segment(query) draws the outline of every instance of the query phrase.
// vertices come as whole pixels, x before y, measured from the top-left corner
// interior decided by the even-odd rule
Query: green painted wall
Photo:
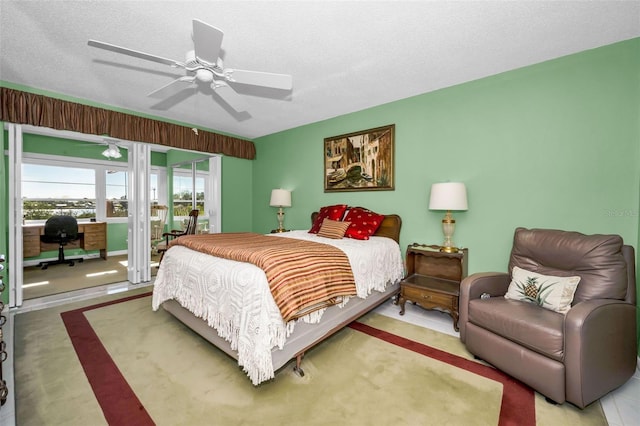
[[[64,156],[89,159],[104,160],[106,159],[100,154],[105,150],[106,146],[93,143],[63,138],[58,138],[49,136],[23,133],[23,152],[40,154]],[[127,150],[121,149],[122,157],[119,159],[111,159],[112,162],[123,163],[125,166],[127,162]]]
[[[236,232],[251,231],[252,227],[253,197],[252,199],[253,190],[252,185],[253,169],[256,163],[255,161],[248,160],[231,157],[222,157],[222,211],[221,215],[222,223],[222,232]]]
[[[293,190],[291,208],[286,209],[286,228],[300,229],[309,227],[309,213],[324,205],[342,203],[365,206],[381,213],[399,213],[403,220],[401,247],[413,242],[441,243],[441,213],[427,210],[430,185],[435,182],[462,181],[468,186],[469,211],[454,213],[457,223],[454,242],[469,248],[469,271],[506,271],[514,229],[518,226],[566,229],[587,233],[619,233],[628,244],[638,244],[638,217],[640,174],[640,38],[565,57],[256,139],[257,157],[253,172],[253,223],[255,232],[266,232],[274,227],[276,209],[269,207],[270,190],[280,187]],[[323,138],[385,125],[396,124],[395,191],[323,193]]]
[[[70,139],[24,133],[23,136],[23,152],[42,154],[63,156],[101,160],[106,160],[101,154],[105,149],[104,145]],[[165,167],[167,163],[167,154],[162,152],[154,152],[151,153],[151,165]],[[127,164],[128,158],[128,150],[121,148],[122,157],[118,159],[112,159],[108,161]]]

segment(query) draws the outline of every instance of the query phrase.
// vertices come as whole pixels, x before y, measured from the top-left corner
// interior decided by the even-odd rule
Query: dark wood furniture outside
[[[157,252],[161,255],[158,263],[158,266],[162,261],[164,254],[168,249],[170,240],[185,235],[192,235],[196,233],[197,227],[197,222],[199,214],[199,210],[194,209],[189,212],[189,220],[185,229],[183,230],[172,230],[169,232],[163,233],[162,236],[165,240],[164,243],[159,243],[157,246]]]
[[[400,315],[404,315],[406,301],[411,301],[426,309],[437,309],[448,313],[453,319],[454,330],[458,331],[459,303],[459,295],[460,283],[467,275],[467,267],[468,249],[462,249],[457,253],[440,252],[438,245],[423,245],[415,243],[407,247],[406,258],[407,276],[400,284],[401,287],[398,302],[401,308]]]

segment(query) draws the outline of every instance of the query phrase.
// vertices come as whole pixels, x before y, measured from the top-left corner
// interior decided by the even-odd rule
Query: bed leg
[[[299,375],[300,377],[304,377],[304,372],[301,367],[301,364],[304,353],[303,353],[296,355],[296,364],[293,369],[295,373]]]

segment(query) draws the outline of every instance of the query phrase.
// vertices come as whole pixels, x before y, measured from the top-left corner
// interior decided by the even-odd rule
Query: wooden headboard
[[[402,221],[399,215],[395,214],[385,215],[381,225],[374,235],[375,236],[387,237],[393,239],[399,244],[399,240]],[[313,212],[311,215],[311,222],[313,223],[319,212]]]

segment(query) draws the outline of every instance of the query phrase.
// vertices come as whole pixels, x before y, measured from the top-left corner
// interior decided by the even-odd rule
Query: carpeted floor
[[[62,265],[52,265],[44,270],[37,266],[25,267],[23,271],[23,298],[27,300],[71,291],[114,283],[127,281],[127,254],[122,255],[110,256],[105,260],[101,258],[86,259],[82,262],[75,262],[74,266]],[[151,273],[154,277],[157,272],[157,263],[160,255],[151,255]]]
[[[523,385],[472,359],[457,338],[380,315],[370,313],[309,352],[303,360],[304,377],[297,376],[289,365],[278,372],[275,379],[254,387],[236,362],[193,333],[163,310],[152,312],[146,288],[131,292],[15,316],[15,375],[17,423],[21,425],[91,425],[110,424],[208,425],[264,424],[347,425],[494,425],[503,424],[534,425],[607,425],[598,402],[581,411],[569,404],[554,407]],[[121,302],[125,296],[136,296]]]

